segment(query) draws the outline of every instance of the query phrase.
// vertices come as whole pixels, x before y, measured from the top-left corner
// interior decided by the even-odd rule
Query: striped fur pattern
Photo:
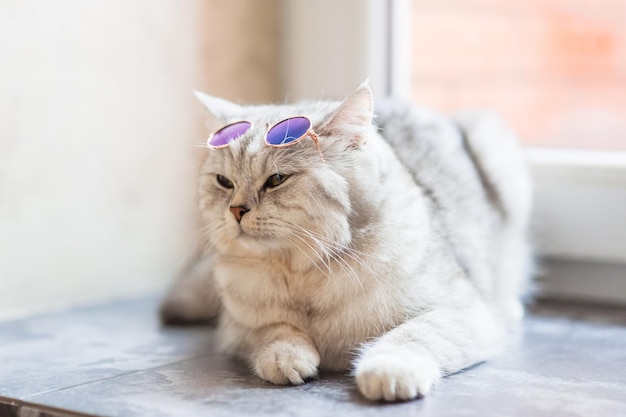
[[[164,300],[160,312],[165,322],[191,321],[219,317],[218,329],[222,351],[245,358],[258,377],[277,384],[300,384],[317,376],[319,368],[352,371],[361,394],[372,400],[407,400],[424,396],[440,378],[493,356],[503,347],[508,329],[523,316],[522,298],[531,270],[527,232],[531,202],[531,183],[513,134],[492,114],[465,113],[452,118],[399,102],[379,103],[374,114],[372,93],[364,83],[343,102],[321,101],[291,105],[241,106],[205,95],[198,95],[220,125],[244,119],[253,122],[253,128],[227,148],[208,150],[200,181],[199,193],[205,243]],[[308,115],[318,136],[323,160],[312,141],[307,139],[287,148],[270,148],[262,142],[268,124],[296,115]],[[267,187],[268,178],[276,173],[288,178],[276,187]],[[228,208],[241,205],[248,209],[239,222]],[[218,175],[229,179],[234,187],[226,187],[217,180]]]

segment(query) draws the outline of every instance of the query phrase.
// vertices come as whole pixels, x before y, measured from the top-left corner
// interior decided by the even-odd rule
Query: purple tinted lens
[[[266,137],[266,142],[271,145],[281,145],[290,143],[304,136],[311,127],[311,122],[306,117],[293,117],[278,123],[269,130]]]
[[[235,140],[246,133],[251,127],[251,123],[246,121],[241,121],[226,126],[215,132],[209,140],[207,145],[215,147],[223,146]]]

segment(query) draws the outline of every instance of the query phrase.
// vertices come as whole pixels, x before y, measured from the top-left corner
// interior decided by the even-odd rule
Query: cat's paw
[[[382,400],[389,401],[405,401],[421,397],[428,393],[431,388],[441,377],[441,373],[436,363],[431,359],[421,356],[415,356],[405,357],[401,355],[394,355],[387,353],[378,353],[364,356],[356,366],[356,381],[360,392],[368,399],[378,401]]]
[[[303,384],[306,380],[317,377],[318,371],[318,367],[320,363],[320,357],[315,347],[309,344],[296,344],[285,341],[276,341],[264,347],[256,355],[253,365],[255,373],[261,378],[275,384],[282,385],[290,384],[297,385]]]

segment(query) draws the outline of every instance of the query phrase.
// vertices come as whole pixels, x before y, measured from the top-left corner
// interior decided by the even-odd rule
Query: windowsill
[[[564,167],[577,168],[608,169],[626,170],[626,151],[616,151],[585,149],[577,149],[533,147],[527,147],[526,150],[530,163],[534,166]],[[626,183],[626,178],[621,179]]]
[[[626,212],[626,152],[617,152],[582,150],[529,148],[527,154],[534,179],[536,194],[536,212],[535,237],[540,255],[547,259],[540,268],[543,276],[541,287],[545,294],[555,297],[626,304],[626,223],[623,219]]]
[[[590,151],[529,149],[528,154],[536,191],[536,201],[537,237],[541,254],[552,257],[601,262],[626,263],[626,223],[622,220],[626,209],[626,154]]]
[[[540,263],[540,275],[536,283],[540,295],[554,299],[599,303],[609,305],[626,306],[626,264],[620,263],[598,262],[553,258],[544,258]]]

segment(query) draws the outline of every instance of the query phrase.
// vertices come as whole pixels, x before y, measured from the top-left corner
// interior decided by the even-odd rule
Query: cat
[[[508,334],[523,315],[523,297],[532,272],[532,256],[527,231],[531,214],[531,180],[515,135],[494,114],[467,112],[448,117],[414,105],[395,101],[375,103],[367,81],[341,102],[323,101],[281,105],[243,106],[198,92],[201,101],[221,126],[238,121],[250,121],[253,127],[226,147],[208,150],[199,181],[199,205],[207,241],[165,297],[159,314],[165,323],[192,321],[218,317],[219,346],[223,352],[246,359],[257,376],[275,384],[301,384],[317,376],[319,369],[352,371],[359,391],[369,400],[394,401],[421,398],[444,376],[483,361],[500,352]],[[268,126],[288,117],[305,115],[311,120],[319,148],[309,139],[278,149],[263,142]],[[246,207],[245,213],[235,212],[230,207]]]

